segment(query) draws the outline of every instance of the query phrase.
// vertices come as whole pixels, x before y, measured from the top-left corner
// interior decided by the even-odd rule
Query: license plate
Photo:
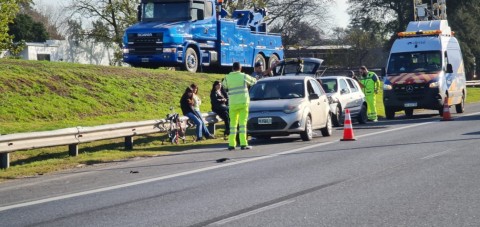
[[[144,62],[149,62],[149,58],[141,58],[141,61]]]
[[[258,118],[258,124],[272,124],[272,118]]]
[[[410,103],[406,103],[405,102],[404,107],[417,107],[417,103],[416,102],[412,102]]]

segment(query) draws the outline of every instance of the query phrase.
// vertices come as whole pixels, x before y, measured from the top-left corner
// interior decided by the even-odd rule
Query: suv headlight
[[[435,88],[439,87],[439,82],[437,81],[438,82],[433,82],[429,84],[429,88]]]
[[[388,84],[384,84],[383,86],[383,90],[392,90],[393,89],[392,85]]]

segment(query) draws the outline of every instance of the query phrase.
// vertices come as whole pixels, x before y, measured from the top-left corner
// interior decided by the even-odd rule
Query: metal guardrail
[[[471,87],[480,86],[480,80],[469,80],[471,81],[466,81],[466,86]]]
[[[69,156],[78,156],[78,145],[81,143],[125,137],[125,150],[133,149],[133,136],[144,135],[153,133],[166,132],[170,126],[170,122],[164,119],[159,120],[152,120],[137,122],[129,122],[88,127],[77,127],[48,131],[10,134],[6,135],[0,135],[0,168],[9,168],[10,162],[9,153],[16,151],[48,147],[68,145],[69,149]],[[221,121],[213,111],[202,115],[203,120],[209,124],[209,131],[214,132],[215,128],[215,124]],[[186,126],[187,117],[183,116],[179,118],[183,126]]]

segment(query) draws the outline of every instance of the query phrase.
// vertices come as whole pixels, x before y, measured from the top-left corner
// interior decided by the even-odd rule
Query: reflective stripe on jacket
[[[362,89],[365,95],[370,94],[374,94],[375,91],[379,89],[380,83],[378,76],[373,72],[368,72],[367,76],[362,78],[361,78],[359,82],[365,87]]]
[[[256,83],[256,79],[246,74],[239,72],[230,72],[225,78],[223,83],[224,87],[228,90],[229,101],[229,105],[246,104],[248,105],[250,101],[248,90],[248,86]]]

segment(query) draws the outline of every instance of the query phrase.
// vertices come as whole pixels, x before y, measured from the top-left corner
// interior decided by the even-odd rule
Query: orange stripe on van
[[[393,85],[398,84],[407,84],[422,83],[426,83],[438,77],[437,73],[430,74],[422,73],[404,73],[397,76],[387,76],[387,78]]]

